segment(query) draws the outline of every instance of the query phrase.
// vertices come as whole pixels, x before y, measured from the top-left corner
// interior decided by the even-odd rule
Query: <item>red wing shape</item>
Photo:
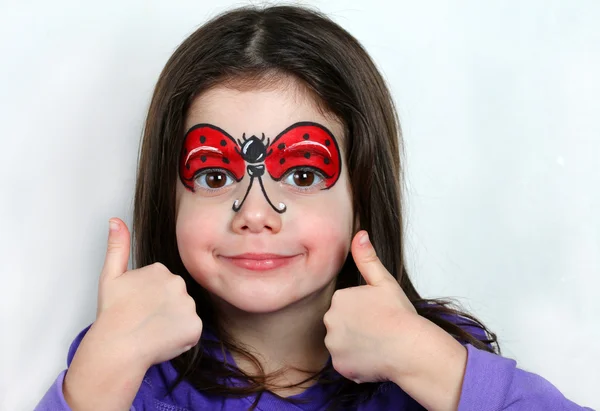
[[[186,134],[181,152],[180,167],[180,176],[183,183],[188,189],[194,191],[194,180],[198,172],[207,169],[226,169],[238,182],[243,178],[245,171],[245,162],[239,153],[239,148],[237,142],[227,133],[223,130],[215,126],[208,124],[199,124],[192,127]]]
[[[308,122],[298,122],[286,129],[276,137],[269,147],[270,152],[265,160],[266,167],[273,180],[279,180],[292,168],[299,167],[314,168],[324,174],[326,188],[333,186],[339,177],[341,169],[341,156],[337,142],[332,133],[324,127],[316,123]]]

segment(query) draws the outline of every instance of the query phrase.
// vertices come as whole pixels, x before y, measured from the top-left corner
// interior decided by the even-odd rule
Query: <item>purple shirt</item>
[[[577,405],[567,399],[551,384],[540,376],[517,368],[515,360],[506,358],[475,348],[467,343],[468,358],[458,410],[491,411],[509,410],[514,411],[549,411],[592,410]],[[254,396],[242,398],[233,398],[209,396],[198,391],[184,380],[173,390],[172,395],[166,396],[167,387],[177,376],[177,372],[169,361],[152,366],[147,372],[131,407],[131,411],[141,411],[154,410],[158,411],[227,410],[237,411],[248,410],[253,402]],[[302,393],[291,398],[310,399],[309,403],[291,404],[267,392],[262,397],[255,410],[262,411],[310,411],[325,410],[328,395],[335,386],[315,384]],[[381,411],[388,410],[401,411],[424,410],[421,406],[394,383],[382,383],[376,393],[367,401],[354,408],[358,411]],[[62,385],[67,370],[63,370],[37,406],[36,411],[57,410],[70,410],[63,396]],[[88,329],[88,325],[75,339],[71,345],[67,359],[67,367],[71,362],[76,350]],[[463,325],[465,330],[479,338],[485,338],[482,329]],[[227,354],[229,361],[233,364],[233,359]]]

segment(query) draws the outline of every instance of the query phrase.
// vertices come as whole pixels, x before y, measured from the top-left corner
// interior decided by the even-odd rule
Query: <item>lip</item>
[[[292,256],[266,253],[245,253],[233,256],[219,256],[224,260],[238,267],[254,271],[266,271],[282,267],[288,265],[302,254],[290,255]]]

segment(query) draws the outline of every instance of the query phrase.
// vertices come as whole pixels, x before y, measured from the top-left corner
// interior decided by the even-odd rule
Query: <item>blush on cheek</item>
[[[195,268],[198,248],[200,240],[198,239],[196,234],[192,227],[193,226],[183,224],[181,225],[178,224],[176,231],[176,238],[180,256],[184,264],[189,272],[192,273]]]
[[[223,229],[219,229],[218,224],[220,220],[217,213],[210,213],[210,207],[199,207],[197,203],[193,198],[193,194],[185,193],[181,197],[176,224],[176,238],[180,256],[187,270],[195,277],[202,267],[209,268],[211,261],[212,251],[218,239],[216,237]]]
[[[348,221],[343,220],[339,214],[325,212],[317,218],[313,218],[303,224],[302,235],[312,255],[324,261],[329,261],[328,269],[339,270],[343,264],[349,251],[352,238],[351,226]]]
[[[177,230],[177,240],[181,259],[187,271],[197,284],[208,290],[215,288],[219,282],[219,278],[215,275],[216,271],[215,262],[212,256],[212,249],[210,240],[198,234],[200,232],[187,228]]]
[[[344,185],[340,184],[330,190],[323,192],[324,201],[319,205],[318,209],[313,212],[314,217],[310,223],[311,228],[314,232],[319,234],[323,241],[330,241],[334,243],[342,243],[349,247],[352,239],[353,219],[351,202],[349,193],[343,190]]]

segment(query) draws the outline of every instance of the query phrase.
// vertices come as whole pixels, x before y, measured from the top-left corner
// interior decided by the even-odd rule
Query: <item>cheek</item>
[[[345,213],[338,209],[339,213],[327,208],[304,213],[303,214],[300,231],[307,237],[312,238],[312,241],[321,245],[324,245],[332,241],[336,244],[341,243],[349,242],[351,233],[351,219]]]
[[[211,254],[215,244],[218,240],[218,235],[223,231],[224,211],[231,211],[224,207],[214,207],[198,206],[194,201],[191,195],[183,194],[178,208],[176,226],[176,238],[180,256],[188,272],[194,277],[198,276],[200,272],[199,268],[211,263]]]
[[[314,225],[307,235],[311,235],[311,242],[307,248],[309,249],[309,263],[314,266],[313,272],[319,275],[325,275],[328,279],[332,278],[338,274],[350,250],[351,238],[351,234],[350,230],[344,230],[343,226],[324,222]],[[310,225],[307,229],[311,229]]]
[[[301,214],[300,223],[295,228],[300,240],[304,243],[309,252],[311,263],[319,265],[325,271],[337,274],[344,262],[349,251],[352,238],[353,218],[351,200],[345,191],[342,195],[332,191],[323,201],[309,209],[296,210]]]

